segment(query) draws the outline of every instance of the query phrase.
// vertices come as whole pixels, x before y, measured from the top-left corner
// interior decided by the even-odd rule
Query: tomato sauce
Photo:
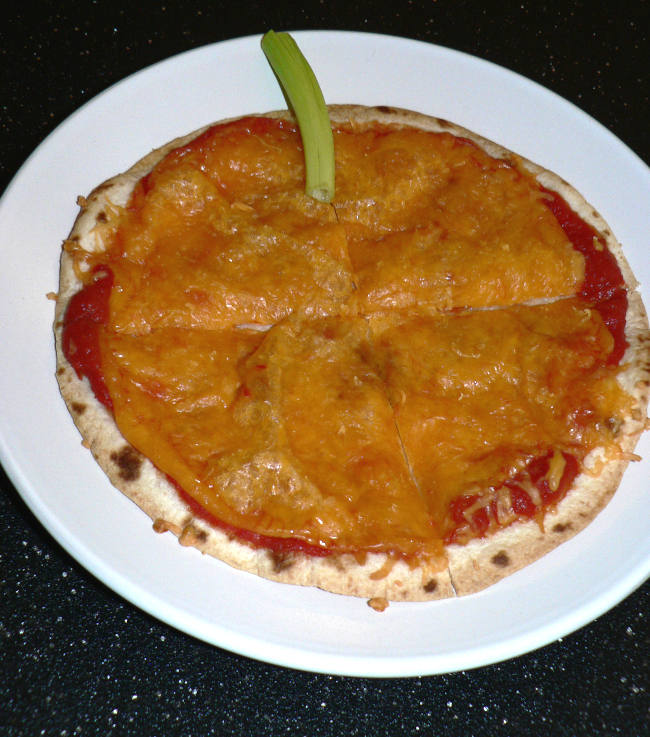
[[[562,453],[565,464],[560,480],[555,490],[551,489],[547,476],[553,451],[533,459],[524,470],[503,485],[510,493],[512,511],[517,519],[532,519],[542,511],[560,501],[570,488],[579,471],[579,463],[575,456],[566,452]],[[470,526],[472,537],[483,537],[491,530],[496,529],[499,525],[495,492],[493,499],[467,517],[467,510],[471,509],[479,500],[479,495],[464,495],[452,501],[449,506],[450,518],[450,528],[445,537],[445,544],[458,543],[459,531]],[[532,483],[540,494],[541,508],[536,505],[528,492],[523,487],[524,481]]]
[[[627,347],[625,336],[625,320],[627,309],[627,296],[623,277],[615,257],[606,246],[604,239],[570,207],[558,193],[542,188],[545,195],[545,201],[575,249],[581,253],[585,260],[585,279],[580,294],[598,311],[614,338],[614,347],[608,359],[608,365],[618,365]]]
[[[71,298],[65,314],[62,335],[62,346],[65,355],[80,379],[86,376],[97,399],[108,409],[112,411],[113,404],[104,380],[99,343],[99,333],[101,326],[108,321],[110,295],[113,284],[113,275],[111,271],[101,266],[94,268],[95,278]]]

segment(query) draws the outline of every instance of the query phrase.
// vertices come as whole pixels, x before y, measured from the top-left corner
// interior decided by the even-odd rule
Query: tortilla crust
[[[405,562],[389,560],[386,554],[368,554],[361,563],[352,555],[311,556],[300,553],[281,554],[250,546],[193,515],[166,477],[122,437],[109,411],[97,401],[86,379],[79,379],[62,351],[63,317],[70,299],[82,286],[67,250],[62,251],[59,288],[54,326],[57,361],[57,378],[63,397],[87,447],[113,484],[134,502],[152,519],[156,532],[172,531],[182,545],[194,547],[234,567],[279,582],[318,587],[330,592],[372,599],[373,608],[383,609],[382,601],[425,601],[475,593],[535,561],[583,529],[602,510],[616,490],[637,441],[646,426],[646,409],[650,392],[650,334],[647,316],[637,289],[637,283],[618,243],[605,221],[572,186],[553,173],[472,132],[444,120],[397,108],[340,105],[329,107],[332,123],[347,123],[358,129],[376,124],[413,127],[436,132],[446,132],[469,139],[494,157],[516,162],[536,176],[541,185],[560,194],[582,218],[603,235],[621,270],[628,290],[626,337],[629,344],[619,379],[635,401],[635,409],[621,429],[621,460],[608,460],[601,472],[582,473],[564,499],[544,516],[543,528],[537,521],[517,522],[489,537],[447,547],[449,567],[441,570],[408,566]],[[88,251],[100,251],[103,245],[94,227],[102,221],[106,208],[125,205],[137,181],[174,148],[185,145],[211,126],[206,126],[152,151],[124,173],[105,181],[80,202],[81,209],[67,241]],[[288,111],[276,111],[263,116],[292,120]],[[598,449],[587,458],[587,467],[597,467],[599,453]]]

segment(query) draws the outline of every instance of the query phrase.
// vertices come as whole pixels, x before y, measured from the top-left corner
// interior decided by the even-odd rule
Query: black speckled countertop
[[[155,620],[113,594],[68,556],[35,520],[0,469],[0,737],[36,736],[115,735],[205,737],[209,735],[457,735],[461,736],[530,735],[642,736],[650,734],[648,664],[650,587],[647,583],[608,613],[581,630],[528,655],[472,671],[423,678],[370,680],[310,674],[264,664],[206,645]],[[569,99],[614,132],[648,163],[650,159],[649,2],[596,4],[584,2],[501,2],[497,13],[475,0],[401,0],[382,4],[347,0],[256,2],[113,2],[73,0],[62,4],[20,2],[3,11],[0,26],[0,192],[39,142],[80,105],[126,75],[178,52],[220,40],[277,29],[340,29],[390,33],[462,50],[517,71]]]

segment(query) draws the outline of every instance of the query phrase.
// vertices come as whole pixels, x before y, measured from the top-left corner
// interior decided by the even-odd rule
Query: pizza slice
[[[186,144],[171,143],[150,171],[136,183],[127,200],[119,201],[119,186],[106,193],[108,207],[103,210],[102,242],[95,254],[81,253],[79,267],[88,271],[99,265],[111,271],[114,280],[110,308],[110,325],[115,331],[134,335],[165,327],[215,329],[241,324],[270,325],[295,311],[307,315],[336,314],[353,288],[344,232],[330,206],[307,197],[299,185],[304,167],[296,126],[279,118],[250,118],[211,128]]]
[[[146,458],[177,487],[182,500],[191,504],[202,519],[225,532],[259,542],[273,553],[273,563],[289,571],[297,553],[331,561],[323,570],[326,576],[341,570],[341,559],[370,566],[380,553],[386,560],[376,566],[385,587],[395,578],[397,590],[404,585],[399,577],[412,572],[414,560],[419,560],[421,585],[431,588],[433,579],[437,595],[450,595],[441,536],[410,473],[382,382],[368,361],[370,347],[368,326],[362,318],[306,320],[291,317],[265,332],[237,329],[219,332],[166,328],[141,336],[129,336],[104,328],[100,339],[104,373],[116,425],[129,446]],[[320,577],[299,564],[294,571],[300,582],[318,583]]]
[[[626,462],[643,421],[635,407],[636,401],[620,380],[630,368],[610,362],[616,344],[599,311],[579,299],[564,299],[545,304],[445,315],[417,313],[374,313],[371,318],[379,372],[385,381],[410,467],[446,542],[452,563],[450,571],[457,592],[469,593],[522,566],[540,554],[539,547],[554,548],[561,534],[574,534],[602,509],[613,489],[608,483],[594,489],[593,482],[607,466],[611,469]],[[567,521],[561,504],[571,488],[583,498],[580,516]],[[479,567],[468,551],[496,544],[501,555]],[[535,554],[531,555],[531,536],[536,539]],[[549,522],[558,513],[565,522]]]
[[[553,173],[472,132],[443,120],[392,108],[380,108],[379,119],[376,110],[352,107],[334,113],[337,158],[341,163],[335,204],[339,221],[344,225],[357,289],[354,297],[361,313],[418,306],[439,311],[530,303],[579,295],[595,303],[618,295],[619,324],[624,322],[625,306],[620,302],[626,289],[634,290],[637,284],[607,223],[570,185]]]
[[[365,313],[383,309],[423,307],[445,311],[456,308],[507,305],[576,294],[584,279],[584,262],[547,205],[547,197],[532,174],[512,159],[494,158],[469,139],[438,130],[372,127],[359,132],[356,126],[353,132],[340,130],[334,142],[345,161],[345,172],[354,173],[351,179],[342,176],[335,204],[339,219],[346,227],[360,310]]]

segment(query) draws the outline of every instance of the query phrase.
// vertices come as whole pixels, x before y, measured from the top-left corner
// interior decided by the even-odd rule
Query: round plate
[[[432,674],[480,666],[537,648],[583,625],[615,605],[650,574],[650,539],[646,530],[650,437],[643,439],[638,450],[647,460],[631,465],[613,501],[584,532],[529,567],[477,595],[433,603],[393,604],[380,615],[363,600],[269,582],[236,570],[178,544],[172,535],[154,535],[148,518],[111,486],[81,441],[57,389],[52,331],[53,304],[45,295],[57,289],[60,246],[76,217],[76,197],[126,168],[151,149],[216,119],[285,107],[283,97],[259,46],[259,37],[248,37],[200,48],[147,68],[97,96],[53,132],[25,163],[0,202],[0,241],[4,252],[0,283],[2,373],[0,377],[0,458],[32,512],[65,549],[105,584],[150,614],[209,643],[262,660],[296,668],[347,675],[402,676]],[[389,104],[447,118],[492,139],[565,177],[602,213],[620,239],[635,273],[644,285],[650,283],[647,236],[650,231],[650,171],[625,145],[580,110],[536,84],[487,62],[440,47],[393,37],[341,32],[302,32],[293,34],[316,72],[328,103]]]

